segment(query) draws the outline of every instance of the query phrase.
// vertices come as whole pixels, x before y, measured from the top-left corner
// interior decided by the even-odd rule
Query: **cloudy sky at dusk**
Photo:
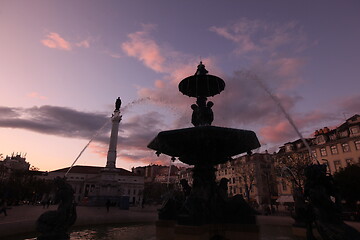
[[[202,0],[192,1],[144,0],[84,1],[31,1],[1,0],[0,5],[0,81],[1,85],[0,104],[0,153],[5,156],[16,152],[27,153],[27,161],[45,171],[69,166],[93,136],[99,133],[76,164],[101,166],[105,165],[111,125],[109,119],[114,109],[114,103],[117,97],[122,97],[122,120],[119,133],[117,167],[129,168],[150,163],[168,163],[169,157],[163,156],[159,158],[145,146],[161,131],[177,128],[191,127],[191,104],[196,101],[179,93],[177,85],[184,78],[194,73],[201,58],[210,74],[220,76],[226,83],[225,91],[209,99],[215,103],[213,108],[215,116],[214,125],[252,130],[256,132],[262,146],[259,151],[275,151],[284,143],[299,138],[277,106],[260,85],[265,85],[280,101],[292,117],[305,137],[310,137],[315,130],[326,126],[335,127],[351,116],[360,112],[360,26],[360,0],[347,0],[291,1],[285,0],[228,1]]]

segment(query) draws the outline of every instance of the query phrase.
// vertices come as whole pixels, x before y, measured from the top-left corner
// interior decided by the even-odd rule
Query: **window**
[[[324,135],[319,135],[319,137],[318,135],[316,139],[318,144],[322,144],[326,142],[325,139]]]
[[[293,149],[293,145],[289,144],[285,146],[286,150],[286,152],[291,152]]]
[[[321,148],[320,150],[321,156],[327,156],[326,148]]]
[[[336,172],[340,170],[341,168],[341,161],[339,160],[335,160],[334,163],[334,167]]]
[[[330,134],[330,140],[334,141],[335,139],[336,141],[336,134],[332,134],[331,136]]]
[[[343,152],[350,152],[350,148],[348,143],[344,143],[341,145],[342,147]]]
[[[348,131],[342,131],[344,132],[340,132],[340,136],[343,137],[348,137]]]
[[[351,158],[347,159],[346,158],[346,162],[347,166],[349,166],[353,164],[353,159]]]
[[[351,134],[355,134],[359,133],[359,127],[357,126],[353,127],[351,127],[350,130]]]
[[[285,181],[283,179],[282,184],[282,189],[283,191],[287,191],[287,186]]]
[[[354,142],[355,144],[356,150],[360,150],[360,140],[358,140]]]
[[[331,151],[331,154],[334,155],[338,154],[338,150],[336,145],[334,145],[330,147]]]

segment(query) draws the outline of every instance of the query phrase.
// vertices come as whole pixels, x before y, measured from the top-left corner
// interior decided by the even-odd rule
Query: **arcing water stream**
[[[76,158],[75,160],[68,170],[65,174],[64,176],[65,178],[70,171],[74,165],[80,157],[82,154],[87,148],[90,144],[101,132],[110,122],[108,118],[105,123],[102,126],[92,137],[82,150]]]
[[[285,109],[278,98],[274,95],[261,79],[255,75],[254,74],[254,78],[253,78],[259,85],[271,98],[274,101],[285,116],[288,121],[302,141],[307,149],[309,153],[309,156],[314,158],[315,160],[316,158],[317,163],[320,164],[317,159],[312,153],[311,149],[308,143],[304,138],[299,130],[295,124],[295,123],[289,114]]]

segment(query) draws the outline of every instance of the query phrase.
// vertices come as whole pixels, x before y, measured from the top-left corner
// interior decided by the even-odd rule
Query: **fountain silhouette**
[[[243,153],[251,154],[252,150],[261,147],[254,131],[211,126],[214,116],[212,109],[213,102],[207,101],[207,97],[216,95],[225,89],[225,82],[217,76],[209,75],[201,61],[194,75],[183,79],[179,84],[179,91],[188,96],[196,98],[196,104],[190,105],[193,111],[191,121],[194,127],[160,132],[148,145],[148,148],[155,150],[158,155],[162,153],[177,158],[182,162],[193,166],[193,183],[191,191],[183,203],[175,199],[168,199],[159,212],[159,219],[158,230],[161,231],[161,226],[167,225],[166,221],[174,221],[183,229],[187,227],[218,226],[220,223],[223,227],[215,227],[203,233],[208,239],[220,236],[225,237],[224,232],[228,231],[227,227],[232,224],[237,224],[251,226],[246,228],[245,232],[256,229],[255,211],[245,202],[241,195],[237,195],[231,198],[227,196],[227,179],[222,179],[219,185],[215,182],[215,170],[214,165],[224,163],[232,159],[232,157]],[[172,236],[162,236],[165,239]],[[192,229],[191,231],[197,231],[200,229]],[[179,233],[179,228],[175,232]]]

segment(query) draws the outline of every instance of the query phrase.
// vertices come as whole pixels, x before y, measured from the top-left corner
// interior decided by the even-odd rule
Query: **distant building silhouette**
[[[26,162],[26,155],[22,155],[17,153],[16,155],[12,154],[11,156],[6,156],[4,160],[2,161],[0,161],[0,165],[1,165],[11,170],[16,170],[25,171],[29,170],[30,164],[31,163]]]

